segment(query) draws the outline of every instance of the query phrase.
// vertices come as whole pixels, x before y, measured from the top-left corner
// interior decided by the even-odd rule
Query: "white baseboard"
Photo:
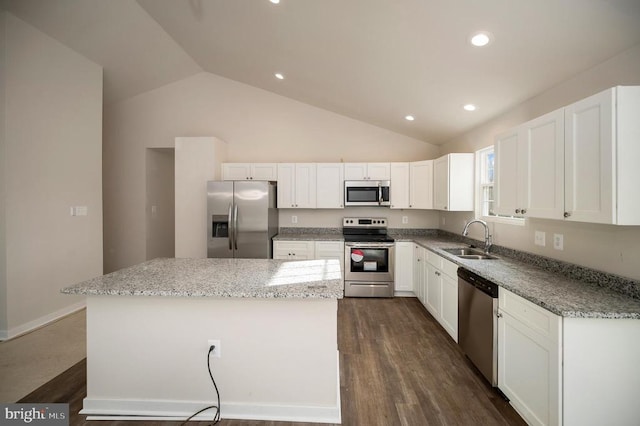
[[[83,408],[79,413],[88,416],[88,420],[112,420],[116,419],[125,420],[183,420],[204,407],[211,405],[211,401],[194,402],[190,401],[111,399],[85,398],[83,402]],[[221,418],[231,419],[300,422],[323,423],[341,423],[341,416],[339,403],[334,406],[302,406],[266,405],[235,403],[222,403]],[[210,410],[197,416],[193,420],[207,421],[212,419],[214,411]]]
[[[70,314],[80,310],[86,307],[86,299],[82,301],[66,307],[26,323],[8,330],[0,330],[0,340],[7,340],[26,333],[50,323]]]
[[[416,297],[416,296],[413,291],[395,291],[394,293],[394,297]]]

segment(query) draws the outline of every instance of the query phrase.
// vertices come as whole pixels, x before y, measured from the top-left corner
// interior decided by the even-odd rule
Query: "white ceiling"
[[[434,144],[442,143],[570,77],[640,43],[640,0],[282,0],[277,6],[265,0],[0,0],[2,7],[104,67],[106,103],[121,100],[205,70]],[[468,36],[477,29],[491,32],[496,40],[488,47],[476,48],[468,44]],[[471,114],[462,110],[463,103],[476,103],[479,109]],[[417,117],[414,122],[403,120],[408,113]],[[275,71],[287,77],[281,81],[274,78]]]

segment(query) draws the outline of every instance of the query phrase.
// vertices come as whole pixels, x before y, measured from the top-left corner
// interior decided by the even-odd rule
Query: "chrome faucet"
[[[466,224],[461,235],[466,236],[468,235],[468,229],[470,225],[474,223],[478,223],[484,226],[485,234],[485,247],[484,249],[485,253],[489,253],[489,251],[492,245],[492,236],[490,235],[488,226],[486,222],[482,220],[477,219],[471,221]]]

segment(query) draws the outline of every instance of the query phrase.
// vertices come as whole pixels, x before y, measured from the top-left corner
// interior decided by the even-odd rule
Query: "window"
[[[477,165],[476,170],[478,171],[477,180],[477,197],[476,216],[485,220],[524,225],[524,218],[514,216],[498,215],[495,211],[494,186],[494,146],[489,146],[476,152]]]

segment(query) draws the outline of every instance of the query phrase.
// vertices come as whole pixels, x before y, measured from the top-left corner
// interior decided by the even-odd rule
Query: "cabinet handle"
[[[440,272],[436,271],[435,270],[435,275],[440,276],[441,275]]]
[[[517,214],[521,213],[520,212],[520,209],[516,209],[515,212]]]
[[[497,318],[501,318],[503,317],[502,313],[498,312],[497,311],[496,316]]]
[[[564,212],[564,215],[562,215],[566,218],[570,217],[571,215],[572,214],[568,212]]]
[[[522,209],[521,211],[523,215],[524,214],[526,213],[526,209]]]
[[[444,210],[447,210],[448,209],[447,206],[444,206]]]

